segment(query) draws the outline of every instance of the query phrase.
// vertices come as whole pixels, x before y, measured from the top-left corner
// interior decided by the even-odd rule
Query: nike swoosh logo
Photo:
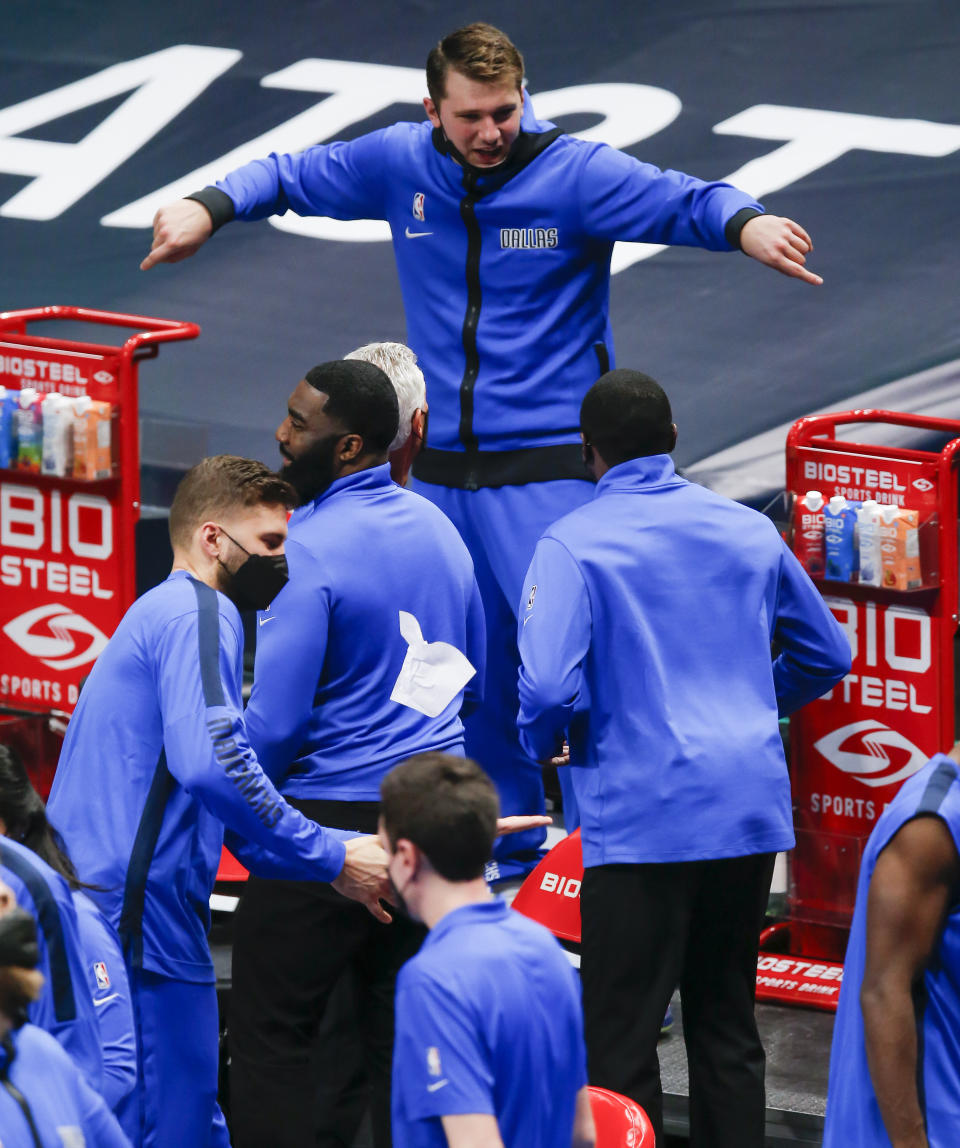
[[[271,621],[276,620],[276,616],[269,616],[271,617],[258,618],[258,626],[261,627],[265,624]]]
[[[522,626],[525,627],[527,623],[531,620],[532,620],[532,614],[524,618],[523,621]]]
[[[416,232],[412,231],[408,225],[405,231],[405,235],[408,239],[429,236],[435,234],[432,232]]]
[[[427,1091],[433,1093],[449,1083],[448,1079],[445,1078],[437,1082],[427,1085]]]
[[[114,993],[106,997],[93,1000],[95,1007],[101,1007],[109,1002],[119,998],[119,993]]]

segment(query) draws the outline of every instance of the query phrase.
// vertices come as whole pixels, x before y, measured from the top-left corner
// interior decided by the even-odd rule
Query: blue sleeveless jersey
[[[906,822],[919,815],[936,815],[945,822],[960,853],[960,769],[951,759],[939,754],[907,781],[882,815],[868,841],[861,866],[854,917],[846,956],[843,985],[839,1000],[831,1057],[824,1148],[889,1148],[891,1143],[883,1122],[868,1069],[860,995],[864,971],[868,888],[879,855]],[[919,1095],[931,1148],[954,1148],[960,1141],[960,899],[950,907],[935,955],[923,976],[921,991],[914,995],[917,1014]]]

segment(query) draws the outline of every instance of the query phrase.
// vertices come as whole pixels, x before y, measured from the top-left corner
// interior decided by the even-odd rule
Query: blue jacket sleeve
[[[385,219],[385,165],[389,149],[384,145],[392,129],[388,128],[349,141],[316,146],[294,154],[272,154],[267,158],[254,161],[230,173],[215,185],[233,200],[236,218],[249,221],[291,211],[303,216],[327,216],[339,219]]]
[[[131,998],[126,970],[118,937],[92,901],[78,890],[73,895],[89,986],[98,1021],[103,1059],[103,1080],[101,1092],[109,1107],[114,1111],[120,1101],[131,1092],[137,1081],[137,1056],[135,1030]]]
[[[198,587],[199,610],[172,621],[164,630],[157,655],[158,684],[167,767],[176,780],[222,822],[238,834],[289,861],[314,865],[316,880],[331,881],[341,872],[345,854],[344,846],[284,801],[260,766],[250,744],[244,722],[240,684],[242,652],[239,617],[234,607],[232,620],[221,617],[217,609],[220,596],[208,588]]]
[[[326,654],[330,609],[328,593],[311,555],[295,541],[289,541],[286,550],[291,578],[267,611],[258,613],[257,642],[253,687],[246,711],[246,723],[251,743],[265,771],[278,785],[295,761],[311,721],[315,696]]]
[[[772,668],[780,717],[788,715],[829,690],[851,670],[851,650],[845,634],[809,577],[788,547],[783,543],[776,613],[772,638],[780,650]]]
[[[596,238],[693,246],[719,251],[732,250],[723,230],[731,218],[745,207],[763,212],[762,206],[744,192],[724,182],[709,183],[677,171],[661,170],[605,145],[596,145],[586,160],[581,181],[581,206],[584,231]]]
[[[591,616],[588,593],[578,566],[564,546],[553,538],[543,537],[538,544],[524,583],[524,595],[520,605],[518,639],[521,661],[519,676],[520,707],[518,725],[521,745],[536,760],[546,759],[557,752],[561,735],[567,729],[583,685],[582,665],[591,643]]]
[[[283,880],[317,880],[316,870],[314,866],[296,859],[287,860],[268,850],[245,840],[229,829],[225,834],[225,844],[232,854],[254,875],[264,878]],[[324,832],[333,839],[344,843],[363,834],[353,830],[344,830],[327,827]]]
[[[483,700],[486,660],[486,630],[484,610],[478,585],[474,577],[467,618],[466,647],[466,656],[477,672],[465,686],[461,717],[468,717]]]

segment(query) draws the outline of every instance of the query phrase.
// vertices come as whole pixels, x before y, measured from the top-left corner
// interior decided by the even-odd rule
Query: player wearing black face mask
[[[136,1099],[145,1133],[143,1148],[202,1143],[225,1148],[229,1138],[217,1103],[218,1032],[215,981],[202,918],[197,914],[212,890],[226,827],[234,851],[254,866],[246,851],[256,846],[290,877],[327,881],[348,897],[360,898],[381,916],[378,897],[387,892],[382,849],[370,838],[347,843],[306,818],[281,798],[259,763],[246,734],[241,693],[243,634],[237,605],[267,606],[286,581],[284,552],[288,510],[296,501],[295,491],[262,464],[228,455],[202,461],[182,479],[169,514],[174,563],[170,577],[133,604],[93,668],[68,730],[48,808],[82,880],[92,886],[99,908],[120,933],[138,1028],[141,1068]]]
[[[240,610],[266,610],[290,578],[285,554],[253,554],[221,527],[222,533],[248,557],[232,570],[217,556],[217,562],[226,575],[226,585],[220,587]]]
[[[27,1007],[35,997],[40,987],[35,978],[24,978],[9,974],[8,966],[12,966],[18,973],[22,970],[35,970],[39,962],[39,952],[36,922],[32,915],[23,908],[13,906],[0,920],[0,1013],[8,1018],[15,1028],[27,1021]]]

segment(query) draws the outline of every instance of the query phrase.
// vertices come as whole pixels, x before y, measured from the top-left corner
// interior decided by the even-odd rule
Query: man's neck
[[[203,563],[190,553],[182,550],[175,549],[171,573],[182,571],[187,573],[198,581],[205,583],[213,588],[218,589],[216,573],[217,566]]]
[[[437,876],[424,891],[420,906],[420,914],[423,922],[430,930],[444,917],[455,910],[470,905],[487,903],[492,899],[492,895],[484,879],[480,877],[470,881],[460,882],[451,882]]]

